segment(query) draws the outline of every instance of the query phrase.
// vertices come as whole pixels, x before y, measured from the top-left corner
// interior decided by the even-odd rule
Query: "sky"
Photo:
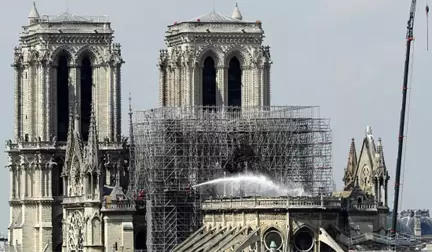
[[[387,167],[391,177],[389,185],[389,204],[393,205],[393,191],[402,90],[402,84],[406,42],[406,24],[409,16],[410,0],[316,0],[312,1],[262,0],[214,0],[215,10],[230,16],[237,1],[245,21],[261,20],[266,33],[265,44],[270,45],[273,63],[271,77],[272,105],[319,105],[322,117],[330,118],[333,138],[333,154],[334,178],[339,190],[342,186],[343,171],[346,166],[351,138],[355,138],[358,152],[368,124],[372,127],[375,138],[382,138]],[[58,14],[68,9],[72,13],[82,15],[108,15],[116,32],[114,40],[122,44],[122,54],[126,63],[122,69],[123,128],[124,134],[128,134],[127,121],[128,94],[133,93],[133,109],[150,109],[158,106],[158,72],[156,66],[159,52],[164,46],[164,34],[167,25],[212,11],[213,0],[163,0],[153,1],[131,0],[72,0],[37,0],[37,7],[40,14]],[[402,208],[432,209],[428,186],[431,180],[432,172],[429,168],[432,136],[429,132],[432,124],[431,99],[432,87],[427,86],[431,82],[432,52],[427,52],[427,21],[425,11],[425,0],[419,0],[417,8],[411,89],[405,167],[402,185]],[[18,36],[22,25],[27,24],[27,16],[33,4],[30,0],[7,2],[7,11],[0,15],[0,81],[2,88],[0,95],[1,113],[4,123],[0,124],[0,139],[6,140],[13,137],[13,70],[10,65],[13,61],[13,49],[18,43]],[[0,215],[8,216],[9,170],[0,169]],[[0,234],[6,234],[9,219],[0,217]],[[0,163],[6,164],[6,156],[0,156]]]

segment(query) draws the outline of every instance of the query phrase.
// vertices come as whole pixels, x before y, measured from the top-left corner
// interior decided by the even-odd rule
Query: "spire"
[[[345,185],[346,187],[353,183],[354,181],[354,177],[356,173],[357,167],[357,155],[355,145],[355,141],[353,137],[352,139],[349,152],[347,167],[346,168],[344,178]]]
[[[92,104],[91,107],[91,112],[89,128],[89,134],[88,141],[89,143],[92,142],[95,144],[99,143],[98,142],[98,138],[97,129],[96,121],[94,113],[94,104]]]
[[[134,144],[133,125],[133,121],[132,100],[131,93],[129,93],[129,181],[128,196],[131,197],[135,186],[135,182],[134,163],[135,162],[134,155]]]
[[[33,2],[33,6],[30,12],[28,17],[29,21],[29,24],[33,24],[38,22],[40,18],[40,16],[36,6],[36,2]]]
[[[68,125],[67,144],[65,158],[66,159],[65,163],[69,163],[69,161],[71,161],[73,154],[73,145],[74,129],[75,127],[74,122],[74,118],[73,107],[71,106],[69,106],[69,121]]]
[[[232,18],[236,19],[241,20],[243,19],[242,15],[238,7],[238,3],[236,3],[236,5],[232,15]]]
[[[89,133],[88,140],[86,148],[86,155],[87,161],[86,159],[87,169],[89,171],[98,171],[99,165],[98,144],[98,137],[96,121],[94,113],[94,104],[92,104],[91,107],[91,112],[89,129]]]
[[[76,165],[72,163],[73,159],[77,158],[81,166],[82,163],[83,155],[83,145],[81,137],[79,132],[79,117],[77,113],[77,105],[75,101],[73,106],[71,104],[69,111],[69,119],[68,132],[66,149],[65,160],[65,172],[69,172],[74,169],[77,170],[82,168],[80,167],[76,167]]]
[[[349,168],[355,170],[357,166],[357,157],[355,145],[355,140],[353,137],[351,143],[350,148],[348,160],[347,169]]]

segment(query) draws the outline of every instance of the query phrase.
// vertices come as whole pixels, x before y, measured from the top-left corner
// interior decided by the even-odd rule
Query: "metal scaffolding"
[[[135,145],[135,177],[133,189],[145,191],[147,219],[147,246],[152,251],[169,251],[185,239],[200,225],[199,210],[199,198],[203,196],[190,191],[192,186],[230,173],[253,172],[264,174],[280,183],[291,187],[302,188],[312,196],[331,192],[333,186],[331,154],[331,132],[328,119],[319,118],[319,107],[250,107],[239,109],[230,107],[165,107],[156,109],[135,112],[133,126]]]

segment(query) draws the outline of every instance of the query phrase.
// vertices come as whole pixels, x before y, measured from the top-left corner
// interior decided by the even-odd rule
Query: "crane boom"
[[[395,182],[394,189],[394,201],[392,218],[392,222],[391,233],[394,238],[396,234],[399,197],[401,168],[403,151],[403,144],[404,138],[406,109],[407,97],[408,81],[409,71],[409,66],[411,51],[411,44],[413,40],[413,31],[417,0],[412,0],[410,12],[410,15],[407,26],[406,43],[406,55],[404,71],[402,95],[402,105],[400,117],[400,123],[398,143],[398,150],[396,168]]]

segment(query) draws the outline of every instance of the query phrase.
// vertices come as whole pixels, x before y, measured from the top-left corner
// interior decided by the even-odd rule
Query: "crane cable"
[[[400,199],[400,203],[399,207],[403,205],[403,201],[404,179],[406,165],[406,156],[408,137],[409,122],[410,114],[411,94],[412,85],[413,73],[414,60],[415,44],[415,38],[412,42],[411,62],[410,69],[410,73],[408,85],[408,97],[407,104],[406,125],[404,136],[405,140],[405,143],[403,153],[403,157],[401,182],[400,184],[401,186]]]
[[[428,17],[429,9],[428,0],[426,0],[426,5],[425,9],[426,13],[426,24],[427,34],[426,32],[427,36],[427,40],[426,47],[427,45],[427,50],[428,52],[429,44],[429,34],[428,21]]]

